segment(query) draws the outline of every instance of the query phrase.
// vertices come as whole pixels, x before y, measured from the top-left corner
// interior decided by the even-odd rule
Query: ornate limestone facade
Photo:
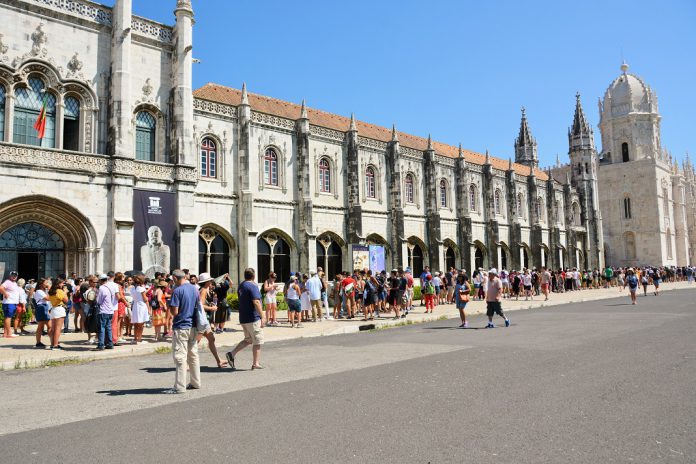
[[[258,269],[260,277],[274,269],[283,278],[292,270],[322,267],[331,272],[352,267],[352,245],[384,245],[387,267],[461,267],[467,269],[492,266],[510,269],[536,266],[593,268],[604,265],[604,238],[611,242],[606,256],[619,265],[616,225],[604,219],[618,208],[601,189],[614,183],[601,177],[622,166],[607,152],[620,153],[624,139],[634,154],[653,153],[645,144],[659,147],[659,119],[641,108],[640,127],[654,134],[638,139],[615,113],[602,114],[603,161],[599,156],[578,96],[569,133],[569,165],[540,171],[537,145],[524,110],[512,159],[504,160],[358,120],[317,110],[304,103],[295,104],[212,83],[192,91],[193,10],[190,1],[171,2],[177,23],[171,27],[131,15],[131,0],[117,0],[113,9],[84,0],[0,0],[0,22],[21,25],[0,35],[0,225],[0,261],[28,276],[73,271],[80,273],[138,268],[133,255],[145,243],[140,222],[142,215],[164,211],[172,226],[160,225],[171,249],[172,265],[217,275],[229,270],[236,280],[247,265]],[[679,192],[682,203],[695,203],[691,165],[684,176],[663,168],[665,181],[671,200]],[[695,216],[670,209],[669,217],[675,257],[679,248],[692,249],[687,231]],[[44,99],[49,100],[49,136],[39,141],[28,128]],[[651,220],[645,219],[646,229],[633,228],[639,250]],[[624,104],[618,88],[611,91],[613,102]],[[37,237],[18,244],[19,233]]]

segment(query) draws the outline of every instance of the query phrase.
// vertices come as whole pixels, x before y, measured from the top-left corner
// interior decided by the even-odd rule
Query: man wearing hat
[[[112,332],[112,321],[114,314],[118,306],[118,298],[119,290],[118,285],[113,282],[113,278],[102,273],[99,277],[100,284],[96,300],[99,307],[99,324],[98,344],[95,350],[113,349],[114,344]]]
[[[509,319],[504,316],[501,305],[502,284],[498,276],[498,272],[495,268],[491,268],[488,273],[488,282],[486,296],[485,296],[487,308],[487,316],[489,321],[486,328],[494,328],[493,319],[493,314],[498,314],[504,319],[506,327],[509,327],[510,323]]]
[[[16,316],[20,295],[20,289],[17,283],[18,274],[15,270],[9,273],[9,277],[0,287],[0,293],[3,297],[2,307],[4,316],[4,338],[14,338],[19,336],[12,333],[12,319]]]

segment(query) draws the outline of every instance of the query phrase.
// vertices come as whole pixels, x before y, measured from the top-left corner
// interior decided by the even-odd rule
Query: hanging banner
[[[351,245],[352,251],[353,266],[353,270],[361,270],[369,268],[369,249],[367,246],[359,245]]]
[[[152,279],[156,272],[169,272],[178,267],[178,246],[179,240],[177,223],[176,194],[168,192],[140,190],[133,190],[133,210],[134,228],[133,269],[141,271]]]
[[[384,246],[376,245],[369,245],[369,260],[370,264],[369,267],[373,274],[375,275],[385,270],[385,250]]]

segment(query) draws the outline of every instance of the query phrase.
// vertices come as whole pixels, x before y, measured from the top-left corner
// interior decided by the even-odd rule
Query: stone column
[[[64,144],[63,137],[64,113],[65,106],[61,96],[59,96],[56,101],[55,128],[55,149],[64,149],[63,142]]]
[[[12,86],[7,89],[5,97],[5,119],[4,123],[5,141],[8,142],[13,142],[13,128],[15,99],[14,90],[14,86]]]
[[[360,184],[362,177],[360,171],[358,132],[354,115],[351,115],[351,121],[349,130],[345,136],[346,144],[347,178],[348,217],[347,230],[348,244],[358,244],[363,241],[362,220],[362,208],[360,198]]]
[[[425,239],[428,250],[428,264],[432,270],[441,270],[441,264],[440,258],[441,254],[440,248],[442,243],[441,234],[441,219],[438,208],[438,190],[439,182],[437,178],[435,152],[432,146],[432,142],[429,135],[428,142],[428,147],[424,154],[424,170],[425,186],[424,190],[425,196],[426,230],[426,235]]]
[[[132,34],[131,23],[132,0],[117,0],[112,10],[111,73],[109,129],[109,152],[112,156],[134,158],[135,152],[132,123],[133,113],[131,90],[131,38]]]
[[[313,269],[316,264],[316,248],[313,230],[313,211],[311,195],[311,180],[309,137],[309,121],[304,101],[303,100],[300,118],[296,121],[295,134],[297,151],[295,164],[298,190],[297,205],[295,212],[298,233],[297,242],[298,248],[299,268],[303,270]]]
[[[242,85],[242,100],[238,110],[238,117],[236,130],[237,156],[233,159],[236,164],[234,171],[238,175],[234,184],[238,199],[236,210],[237,216],[237,235],[239,239],[239,275],[243,275],[243,270],[247,267],[257,268],[257,252],[256,233],[253,218],[253,194],[250,186],[251,178],[258,179],[258,173],[252,170],[250,162],[251,156],[250,122],[251,118],[251,110],[245,84]]]
[[[176,39],[174,52],[176,56],[172,61],[173,89],[173,135],[171,139],[175,163],[196,166],[196,161],[193,137],[193,105],[192,82],[192,27],[194,23],[190,0],[178,0],[175,11],[176,23],[174,29]]]
[[[402,178],[399,164],[400,156],[400,146],[397,133],[395,127],[393,127],[391,140],[387,145],[387,151],[386,155],[388,169],[387,174],[389,185],[389,210],[388,212],[390,224],[388,241],[391,245],[391,268],[397,268],[402,267],[405,259],[403,252],[404,248],[399,245],[404,238],[405,233],[403,203],[402,196]]]

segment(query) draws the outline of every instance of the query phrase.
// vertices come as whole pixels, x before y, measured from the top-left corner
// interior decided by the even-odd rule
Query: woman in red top
[[[122,324],[124,324],[128,302],[127,301],[124,294],[123,285],[125,281],[125,275],[119,271],[114,277],[114,281],[119,287],[119,291],[117,295],[118,303],[118,307],[114,314],[112,321],[112,337],[115,342],[114,346],[125,342],[122,336]]]

